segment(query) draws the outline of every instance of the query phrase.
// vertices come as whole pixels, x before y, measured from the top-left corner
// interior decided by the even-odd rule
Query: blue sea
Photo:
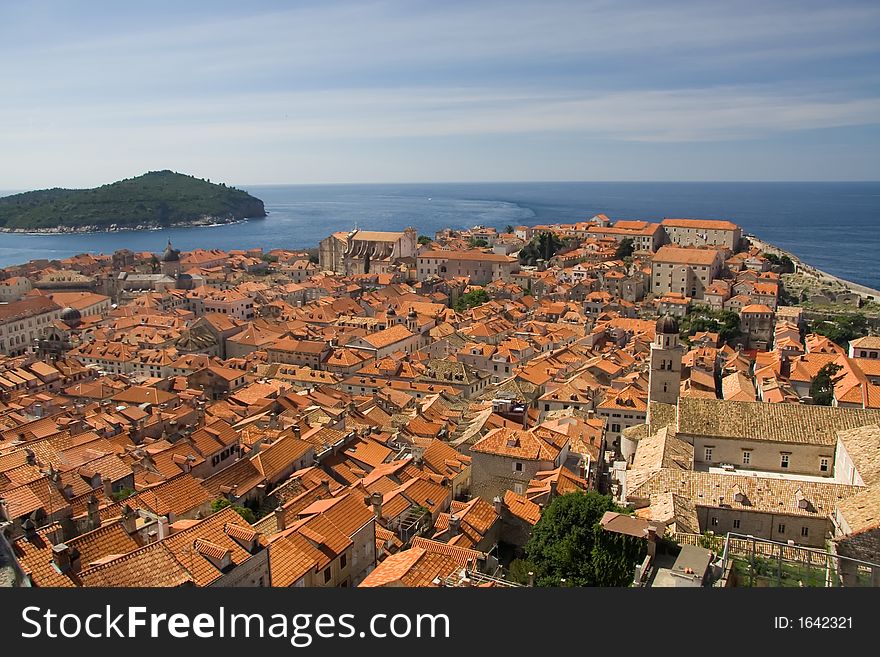
[[[170,237],[176,248],[304,248],[317,246],[318,241],[332,232],[351,229],[396,230],[412,225],[422,234],[431,235],[442,227],[467,228],[478,224],[502,228],[508,225],[579,221],[603,212],[613,219],[660,220],[665,217],[724,219],[740,224],[748,232],[798,255],[806,262],[837,276],[880,289],[880,182],[826,183],[701,183],[569,182],[561,183],[485,183],[241,186],[264,201],[269,217],[232,225],[147,231],[70,235],[24,235],[0,234],[0,267],[39,258],[61,258],[83,252],[110,253],[119,248],[160,252]]]

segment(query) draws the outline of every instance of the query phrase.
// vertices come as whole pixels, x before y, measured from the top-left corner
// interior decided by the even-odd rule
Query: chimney
[[[38,535],[36,525],[31,518],[27,518],[22,524],[22,528],[25,536],[27,540],[32,541],[36,539]]]
[[[283,507],[279,505],[275,508],[274,512],[276,523],[276,527],[277,531],[283,531],[286,526],[285,519],[285,515]]]
[[[29,448],[25,449],[26,455],[26,461],[27,465],[33,466],[37,466],[36,456],[34,452]]]
[[[169,528],[169,522],[167,516],[160,516],[157,521],[158,527],[158,539],[161,540],[167,537],[170,533]]]
[[[122,516],[122,525],[128,534],[132,535],[137,532],[137,519],[138,515],[134,509],[130,505],[126,504],[123,509]]]
[[[500,516],[502,515],[503,507],[503,501],[500,496],[496,496],[493,500],[493,504],[496,514]]]
[[[535,585],[535,575],[533,571],[529,571],[528,574],[528,586],[530,587],[534,587]]]
[[[71,550],[65,543],[60,543],[52,547],[52,556],[53,562],[58,571],[62,573],[66,573],[70,571],[72,567]]]
[[[113,490],[112,480],[109,477],[105,479],[102,475],[102,482],[104,494],[107,498],[112,498]]]
[[[375,517],[378,521],[382,519],[382,515],[383,495],[379,492],[375,492],[370,495],[370,500],[373,507]]]
[[[101,522],[98,510],[98,501],[95,495],[93,493],[87,501],[88,520],[89,530],[93,530],[101,526]]]
[[[549,499],[551,500],[557,497],[558,479],[550,480],[550,486]]]
[[[459,535],[461,530],[460,522],[460,517],[452,513],[449,518],[449,524],[448,529],[450,537],[453,537]]]
[[[657,536],[657,527],[654,525],[649,525],[646,530],[647,536],[647,552],[653,562],[656,554]]]
[[[8,503],[6,499],[0,497],[0,520],[5,521],[9,521],[10,519],[8,515]]]

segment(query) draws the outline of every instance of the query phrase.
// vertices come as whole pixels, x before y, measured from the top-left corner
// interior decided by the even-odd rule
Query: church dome
[[[667,314],[657,320],[656,327],[656,332],[659,334],[679,334],[679,326],[676,320]]]
[[[72,307],[68,306],[62,310],[59,316],[59,319],[70,327],[77,325],[81,322],[82,318],[80,311]]]
[[[194,280],[191,274],[186,273],[182,273],[177,277],[176,288],[182,290],[192,290],[194,286]]]
[[[414,308],[410,308],[408,315],[409,320],[410,319],[417,319],[418,316]]]
[[[180,259],[178,250],[174,249],[172,245],[170,239],[163,253],[161,258],[161,262],[178,262]]]
[[[396,316],[396,311],[393,306],[389,306],[389,307],[386,314],[388,316]]]

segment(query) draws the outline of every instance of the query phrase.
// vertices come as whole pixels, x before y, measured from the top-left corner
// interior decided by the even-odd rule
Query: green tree
[[[487,240],[483,238],[471,238],[469,243],[472,248],[483,248],[488,246]]]
[[[535,265],[538,259],[549,260],[561,249],[572,245],[560,240],[555,234],[548,232],[542,232],[534,237],[519,253],[519,259],[521,264],[530,265]]]
[[[433,242],[433,239],[425,235],[420,235],[418,238],[418,244],[421,245],[425,245],[429,244]]]
[[[211,506],[213,512],[216,512],[231,506],[233,510],[241,516],[247,523],[252,524],[256,522],[256,518],[252,510],[246,506],[234,505],[226,498],[218,498],[212,501]]]
[[[635,567],[644,557],[647,547],[644,541],[638,538],[608,533],[601,528],[600,521],[606,511],[623,512],[610,497],[592,491],[572,493],[558,497],[545,509],[526,547],[527,560],[534,565],[537,584],[541,586],[558,586],[563,578],[572,586],[627,586],[631,583]]]
[[[810,395],[815,405],[830,406],[833,400],[834,385],[833,380],[836,375],[840,370],[841,366],[834,363],[827,363],[818,372],[811,383],[810,390]]]
[[[508,224],[505,229],[505,231],[507,234],[511,234],[514,232],[514,228],[513,226]]]
[[[527,585],[529,582],[529,572],[535,573],[536,568],[534,564],[525,559],[517,558],[509,564],[507,578],[522,585]]]
[[[130,488],[123,488],[116,492],[112,493],[111,497],[117,502],[122,501],[131,497],[137,492]]]
[[[453,306],[453,309],[458,312],[464,312],[469,309],[484,304],[490,300],[488,293],[482,289],[476,289],[468,292],[459,297]]]
[[[679,323],[683,337],[690,337],[696,333],[705,331],[718,333],[721,340],[728,343],[740,335],[740,318],[737,313],[730,311],[717,311],[705,306],[698,306]]]
[[[634,243],[632,238],[627,237],[623,239],[618,245],[615,252],[615,258],[622,260],[631,257],[635,250]]]
[[[836,315],[829,320],[816,320],[811,325],[811,332],[823,335],[839,345],[846,347],[849,342],[868,333],[868,323],[866,317],[860,313],[846,313]]]

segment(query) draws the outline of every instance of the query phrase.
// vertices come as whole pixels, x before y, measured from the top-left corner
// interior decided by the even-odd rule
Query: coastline
[[[39,229],[31,228],[12,228],[0,227],[0,233],[37,236],[44,235],[77,235],[107,233],[143,231],[157,231],[166,229],[183,228],[213,227],[245,223],[253,219],[259,219],[267,217],[249,217],[225,220],[214,217],[189,222],[179,222],[164,226],[139,224],[135,226],[119,226],[112,224],[106,228],[99,228],[95,226],[69,227],[56,227]]]
[[[803,262],[799,257],[792,253],[765,241],[750,233],[743,233],[743,237],[763,252],[772,253],[779,256],[786,255],[794,262],[796,272],[815,279],[817,283],[822,284],[839,285],[869,301],[880,301],[880,290],[876,289],[838,277]]]

